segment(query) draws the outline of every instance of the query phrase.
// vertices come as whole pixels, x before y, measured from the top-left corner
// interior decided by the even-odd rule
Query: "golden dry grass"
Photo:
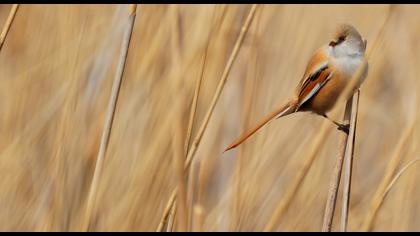
[[[330,181],[337,154],[339,132],[332,124],[320,133],[323,119],[307,113],[295,114],[271,123],[238,148],[222,154],[225,147],[239,134],[282,103],[290,94],[302,75],[308,59],[317,48],[328,41],[331,33],[338,23],[352,23],[367,40],[370,49],[389,13],[389,5],[259,5],[242,43],[202,137],[189,170],[183,171],[182,164],[203,122],[242,27],[250,10],[251,5],[139,5],[132,35],[109,143],[105,155],[90,223],[91,231],[156,231],[173,189],[180,186],[173,223],[173,230],[227,231],[262,231],[271,224],[270,231],[320,231]],[[112,84],[116,72],[124,31],[128,22],[128,5],[20,5],[0,53],[0,191],[0,231],[82,231],[83,218],[97,156]],[[369,76],[361,88],[348,224],[349,231],[420,231],[420,175],[418,164],[406,169],[383,198],[385,189],[404,166],[420,156],[419,102],[420,80],[420,6],[414,5],[394,6],[392,15],[369,58]],[[340,189],[332,230],[339,230],[342,198]],[[0,29],[4,25],[12,5],[0,5]],[[202,79],[197,99],[195,115],[191,115],[197,82]],[[274,213],[280,204],[286,204],[280,215]],[[378,211],[370,217],[379,203]]]

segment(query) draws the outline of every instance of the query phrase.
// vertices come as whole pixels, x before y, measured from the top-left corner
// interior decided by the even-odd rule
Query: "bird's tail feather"
[[[251,129],[244,133],[238,138],[230,145],[226,148],[224,152],[225,152],[236,147],[242,143],[246,140],[252,135],[269,122],[275,118],[279,118],[293,113],[295,112],[296,103],[291,101],[289,101],[273,112],[269,114],[252,129]]]

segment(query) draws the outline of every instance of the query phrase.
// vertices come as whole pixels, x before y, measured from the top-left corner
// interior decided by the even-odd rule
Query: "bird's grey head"
[[[334,33],[332,39],[329,44],[329,48],[332,55],[338,58],[343,57],[347,57],[351,56],[352,57],[363,56],[366,49],[367,41],[363,39],[357,30],[352,26],[348,24],[341,24]]]

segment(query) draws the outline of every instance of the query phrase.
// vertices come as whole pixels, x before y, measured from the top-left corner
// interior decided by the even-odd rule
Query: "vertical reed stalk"
[[[345,171],[344,175],[343,198],[343,203],[341,219],[341,231],[346,233],[347,228],[348,216],[350,197],[351,187],[352,169],[353,165],[354,149],[356,133],[358,108],[360,92],[359,90],[354,94],[353,99],[352,112],[350,121],[349,140],[350,140],[347,145],[345,159]]]
[[[342,168],[343,163],[345,155],[347,141],[348,139],[348,134],[340,131],[339,144],[339,151],[338,156],[331,181],[326,204],[322,229],[323,232],[330,232],[331,230],[333,218],[335,210],[337,195],[339,187]],[[351,118],[352,104],[352,99],[348,99],[346,106],[343,121],[344,124],[348,124]]]
[[[103,166],[104,159],[108,145],[117,103],[122,80],[123,76],[124,69],[127,57],[130,40],[134,25],[136,14],[136,4],[131,4],[129,7],[129,16],[127,28],[125,32],[122,44],[118,65],[114,79],[110,96],[103,130],[100,144],[98,154],[96,161],[94,172],[87,200],[86,211],[84,216],[83,227],[83,231],[88,231],[90,226],[91,218],[97,192],[99,182]]]
[[[166,232],[173,232],[175,227],[175,221],[176,209],[178,208],[174,207],[173,207],[170,214],[166,229]]]
[[[178,113],[174,127],[173,139],[172,143],[174,152],[174,162],[175,166],[176,176],[178,180],[177,189],[178,189],[177,193],[178,199],[177,203],[177,207],[173,207],[176,211],[178,216],[177,219],[177,229],[182,232],[184,232],[187,230],[188,214],[186,199],[187,187],[186,183],[185,174],[185,169],[183,168],[183,164],[185,160],[184,149],[184,144],[182,136],[182,117],[183,113],[181,110],[184,104],[185,103],[180,102],[178,109]],[[173,217],[172,221],[175,221],[175,217]],[[168,229],[172,229],[169,226]],[[171,215],[174,216],[174,214]]]
[[[172,192],[168,202],[165,208],[164,213],[162,219],[161,219],[156,231],[158,232],[162,232],[164,228],[164,227],[168,222],[168,221],[172,208],[174,208],[175,204],[177,190],[177,186]]]
[[[9,31],[14,18],[15,18],[16,13],[19,6],[19,4],[13,4],[7,19],[3,28],[0,35],[0,50],[1,50],[7,35]]]
[[[241,47],[246,34],[253,19],[258,5],[257,4],[253,4],[248,15],[239,35],[225,67],[220,81],[218,85],[215,93],[211,102],[211,104],[206,114],[203,122],[196,137],[193,142],[189,152],[188,153],[187,159],[185,164],[185,168],[189,168],[193,157],[203,136],[218,100],[219,100],[220,96],[232,67],[233,64]]]
[[[212,14],[211,19],[211,26],[206,41],[206,46],[205,46],[202,60],[202,64],[200,72],[200,76],[197,81],[195,87],[194,94],[192,102],[191,107],[187,132],[185,144],[185,154],[188,155],[188,149],[190,148],[190,144],[192,136],[192,132],[194,127],[196,116],[198,104],[198,100],[205,71],[208,60],[207,59],[208,54],[210,46],[211,39],[215,28],[216,28],[214,24],[217,8],[215,7]],[[189,209],[188,230],[191,231],[192,229],[193,212],[194,198],[194,190],[193,188],[195,183],[193,179],[189,179],[188,186],[189,191],[190,189],[189,201],[190,211]],[[194,168],[190,168],[188,176],[192,176],[193,174]],[[219,20],[223,22],[223,17]]]

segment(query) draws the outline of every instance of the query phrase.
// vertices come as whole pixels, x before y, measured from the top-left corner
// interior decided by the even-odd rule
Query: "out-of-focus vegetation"
[[[186,204],[177,204],[173,231],[179,229],[180,222],[188,222],[187,230],[216,231],[260,231],[266,229],[269,222],[275,222],[272,231],[320,231],[328,187],[337,154],[338,131],[332,125],[317,155],[282,215],[274,215],[286,192],[292,188],[302,168],[308,161],[308,151],[324,119],[308,113],[295,114],[273,122],[235,150],[223,153],[224,148],[245,129],[249,128],[282,103],[292,92],[303,74],[307,61],[316,49],[327,42],[338,23],[349,23],[355,26],[371,46],[390,11],[388,5],[261,5],[257,10],[195,155],[186,182]],[[82,231],[84,211],[94,169],[106,111],[128,15],[127,5],[20,5],[0,54],[0,231]],[[177,165],[191,144],[185,144],[196,83],[202,78],[191,136],[191,141],[198,133],[241,28],[251,5],[139,5],[130,44],[114,121],[100,179],[90,231],[154,231],[158,226],[171,193],[180,180]],[[420,79],[420,5],[402,5],[394,7],[382,37],[377,40],[379,49],[372,52],[369,61],[369,75],[361,89],[348,230],[363,231],[374,195],[385,176],[393,176],[409,162],[420,157],[419,101]],[[371,231],[420,231],[420,167],[417,163],[405,171],[389,191],[372,222]],[[2,27],[12,6],[0,4],[0,27]],[[339,199],[333,230],[338,230],[341,203]]]

